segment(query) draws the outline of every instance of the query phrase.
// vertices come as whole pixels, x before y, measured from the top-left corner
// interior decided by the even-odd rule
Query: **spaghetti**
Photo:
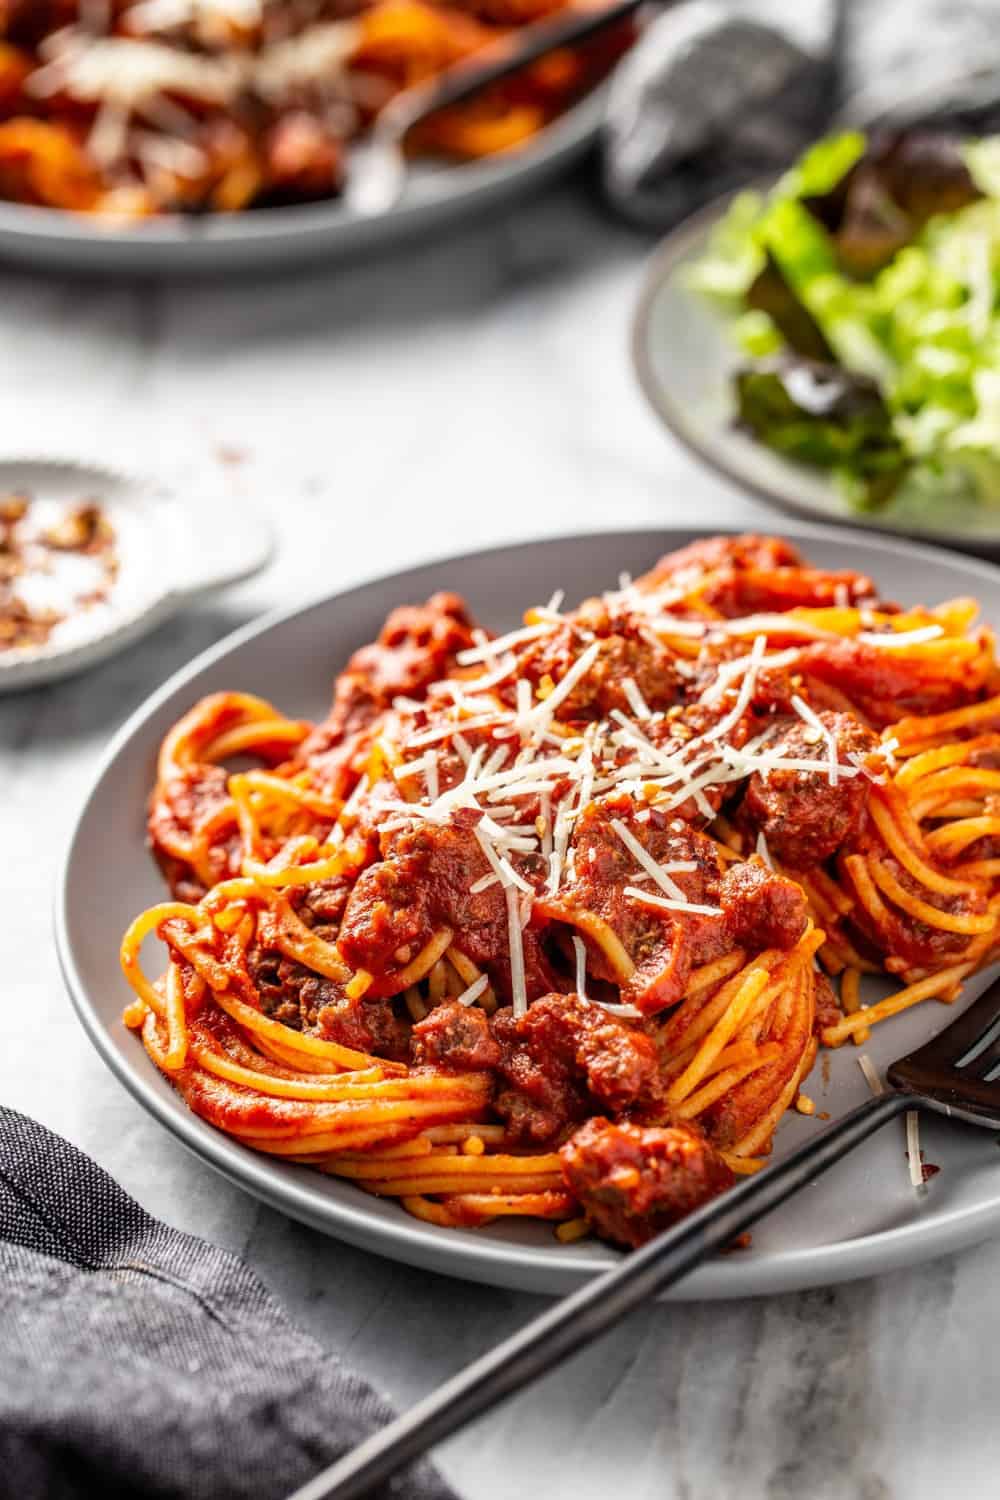
[[[451,594],[393,612],[376,643],[357,651],[337,681],[330,716],[313,726],[245,693],[218,693],[196,705],[163,741],[150,811],[150,840],[173,897],[139,916],[123,939],[122,965],[136,996],[124,1018],[193,1111],[248,1146],[338,1175],[438,1226],[474,1226],[512,1214],[561,1221],[566,1240],[590,1228],[620,1244],[636,1244],[761,1164],[784,1112],[812,1107],[800,1090],[820,1047],[861,1042],[885,1019],[930,998],[952,1003],[966,978],[996,956],[1000,907],[1000,685],[992,638],[969,600],[907,611],[881,600],[867,577],[811,569],[786,542],[750,537],[706,541],[665,557],[647,577],[565,611],[558,595],[508,635],[490,638]],[[143,942],[155,933],[167,950],[166,973],[152,980],[141,967]],[[859,977],[877,971],[897,987],[877,1004],[862,1004]]]
[[[251,207],[329,199],[342,191],[349,147],[400,90],[425,82],[518,28],[572,5],[572,0],[209,0],[4,0],[0,5],[0,198],[130,221],[161,213],[235,212]],[[438,112],[412,134],[413,150],[456,158],[476,158],[522,145],[602,78],[632,38],[625,23],[607,36],[553,54],[463,104]]]

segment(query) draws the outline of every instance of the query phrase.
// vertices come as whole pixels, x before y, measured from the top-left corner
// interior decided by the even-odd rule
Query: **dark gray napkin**
[[[609,95],[604,134],[604,183],[610,201],[633,221],[666,228],[705,202],[755,177],[784,167],[811,140],[835,123],[893,126],[921,119],[945,120],[973,130],[1000,128],[1000,0],[685,0],[656,17],[617,70]]]
[[[368,1384],[296,1327],[252,1271],[237,1257],[153,1219],[93,1161],[33,1121],[0,1108],[0,1494],[13,1500],[278,1500],[388,1420],[393,1412]],[[413,1469],[379,1493],[403,1500],[455,1500],[453,1491],[426,1464]]]

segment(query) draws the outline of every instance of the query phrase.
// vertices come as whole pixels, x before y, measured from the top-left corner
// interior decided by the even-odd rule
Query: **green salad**
[[[937,131],[911,130],[877,138],[852,130],[814,145],[766,197],[749,191],[738,196],[712,235],[705,255],[691,268],[689,284],[719,302],[732,317],[732,332],[746,359],[733,376],[739,422],[754,438],[794,460],[830,470],[852,504],[865,509],[906,502],[937,507],[947,500],[1000,504],[1000,136],[969,142]]]

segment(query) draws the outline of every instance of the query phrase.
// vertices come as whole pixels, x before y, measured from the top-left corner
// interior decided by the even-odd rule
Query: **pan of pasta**
[[[394,239],[505,196],[555,171],[591,141],[601,112],[597,90],[634,35],[629,23],[554,53],[460,105],[435,113],[407,141],[413,160],[408,189],[396,207],[368,217],[344,204],[354,153],[384,106],[408,87],[427,83],[529,25],[583,7],[589,0],[0,0],[0,250],[34,262],[117,271],[220,270],[351,252]]]
[[[359,1244],[464,1275],[556,1290],[685,1216],[879,1083],[879,1060],[945,1023],[995,961],[1000,943],[1000,679],[991,624],[1000,591],[987,565],[820,531],[795,541],[765,536],[617,535],[569,539],[425,568],[249,629],[169,684],[114,745],[73,840],[58,927],[63,964],[83,1020],[108,1061],[153,1112],[226,1174],[288,1210]],[[774,1218],[745,1246],[694,1277],[691,1294],[761,1291],[886,1268],[985,1234],[1000,1215],[1000,1183],[981,1158],[996,1146],[915,1122]],[[90,871],[110,872],[98,895]]]

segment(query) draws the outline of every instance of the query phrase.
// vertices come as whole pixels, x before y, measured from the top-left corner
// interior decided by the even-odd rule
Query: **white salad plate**
[[[200,656],[163,685],[114,737],[73,830],[57,893],[55,926],[61,966],[79,1019],[109,1067],[146,1110],[205,1162],[265,1202],[333,1236],[375,1253],[458,1277],[537,1292],[564,1293],[615,1261],[616,1251],[593,1239],[562,1246],[550,1224],[506,1221],[478,1230],[448,1230],[410,1218],[396,1201],[376,1199],[343,1180],[255,1153],[192,1115],[120,1020],[131,994],[117,963],[120,937],[137,911],[164,898],[162,881],[144,845],[145,810],[159,744],[170,726],[202,695],[230,688],[258,692],[292,715],[317,717],[326,713],[333,679],[353,649],[374,638],[390,608],[446,588],[463,594],[482,623],[499,632],[517,625],[523,609],[563,587],[570,603],[614,585],[622,570],[638,576],[663,553],[696,539],[691,529],[605,532],[496,548],[382,578],[250,624]],[[755,1228],[751,1248],[718,1257],[680,1284],[672,1296],[721,1298],[774,1293],[886,1272],[975,1243],[1000,1230],[1000,1150],[991,1134],[934,1118],[921,1125],[925,1161],[941,1168],[920,1191],[910,1185],[902,1121],[896,1121]],[[987,621],[1000,626],[1000,574],[989,564],[895,540],[822,528],[797,528],[790,534],[817,565],[870,572],[885,596],[908,604],[976,594]],[[837,1118],[868,1096],[856,1049],[851,1045],[822,1055],[805,1087],[821,1113]],[[880,1069],[951,1022],[956,1010],[930,1002],[877,1027],[863,1049]],[[780,1124],[774,1146],[778,1156],[821,1128],[821,1121],[792,1113]],[[968,984],[969,997],[981,992],[991,974]]]

